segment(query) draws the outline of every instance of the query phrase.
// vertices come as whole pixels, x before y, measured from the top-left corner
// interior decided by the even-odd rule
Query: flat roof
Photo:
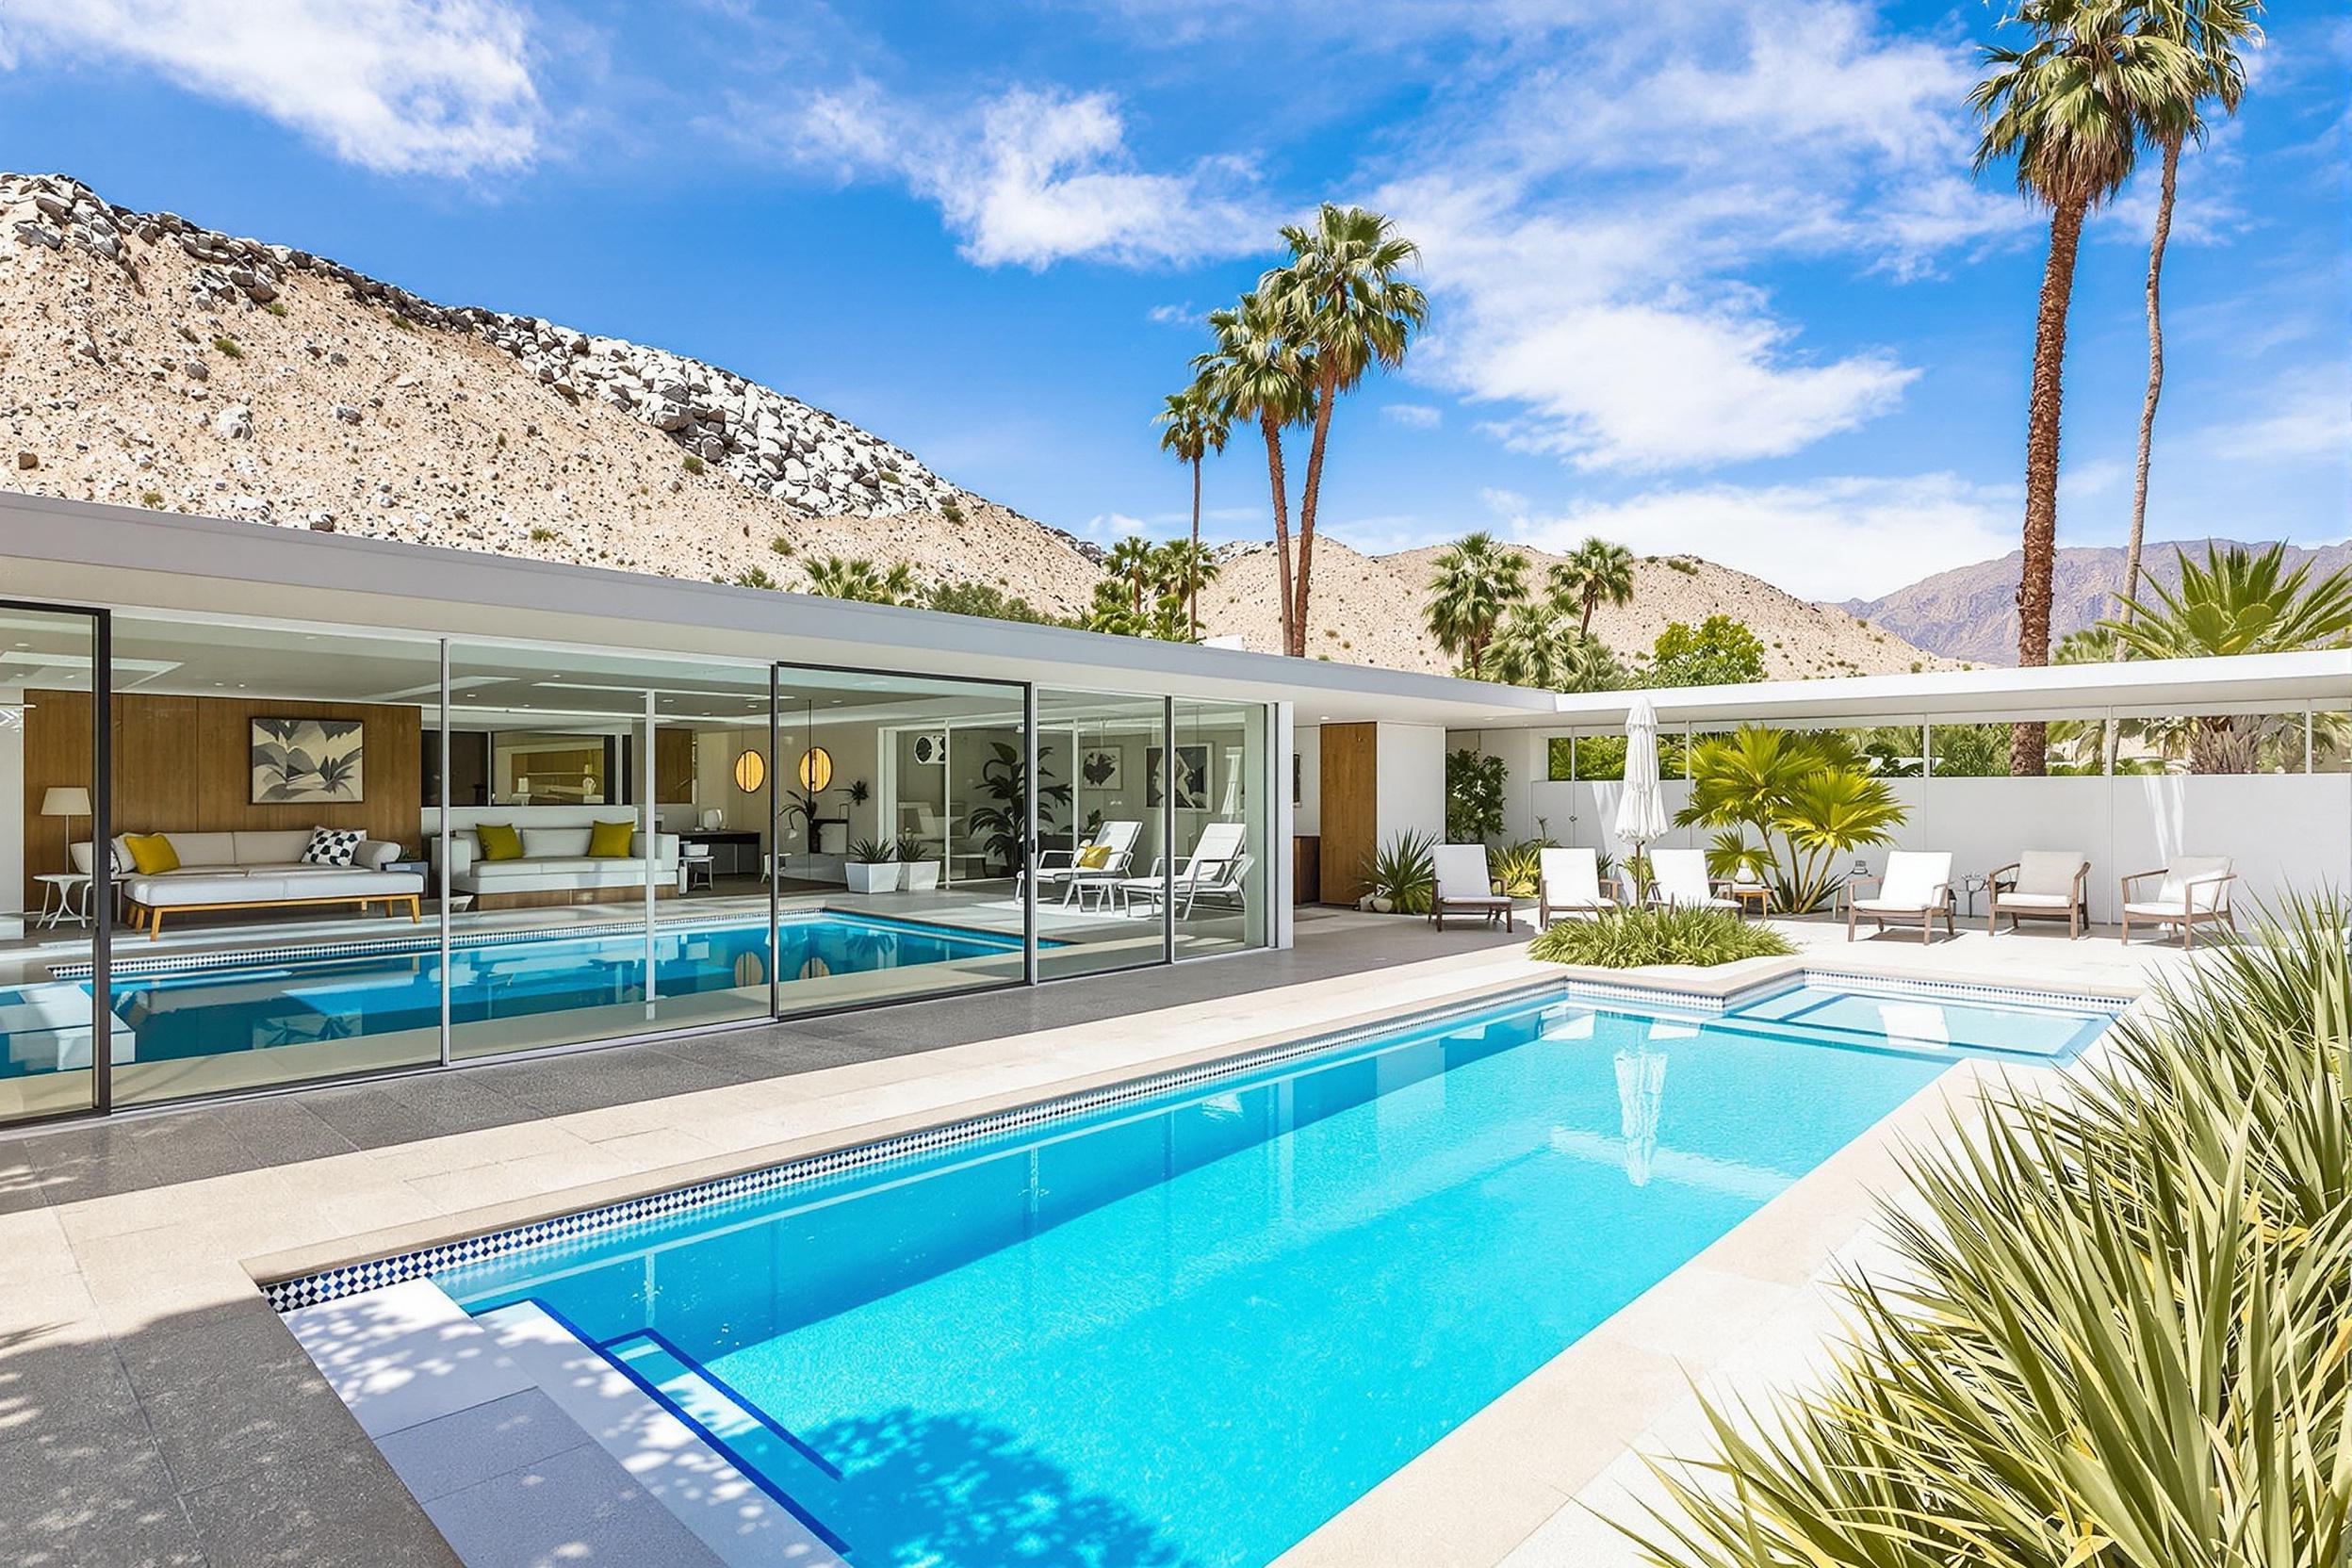
[[[0,492],[0,596],[211,617],[281,620],[380,631],[1030,681],[1062,688],[1294,704],[1296,723],[1384,721],[1475,728],[1609,729],[1622,727],[1633,693],[1562,694],[1423,674],[1004,621],[106,504]],[[1650,691],[1664,723],[1852,723],[1926,719],[2068,717],[2093,712],[2213,712],[2352,706],[2352,649],[2304,653],[2015,669],[2002,667]]]

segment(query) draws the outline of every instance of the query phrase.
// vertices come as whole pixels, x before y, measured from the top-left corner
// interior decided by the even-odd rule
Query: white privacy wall
[[[2288,890],[2352,890],[2352,774],[1891,779],[1909,814],[1892,843],[1858,852],[1875,869],[1883,869],[1886,848],[1951,850],[1956,876],[1983,873],[2014,860],[2024,849],[2080,850],[2093,861],[2089,889],[2094,918],[2106,923],[2118,917],[2118,878],[2128,873],[2155,869],[2179,855],[2228,855],[2235,861],[2241,895],[2265,902]],[[1544,819],[1553,839],[1622,853],[1611,832],[1621,783],[1550,783],[1538,771],[1526,792],[1529,817]],[[1696,828],[1672,830],[1662,844],[1703,846],[1711,835]],[[1688,802],[1688,785],[1668,779],[1663,790],[1670,817]],[[1535,831],[1512,822],[1512,835]]]
[[[1378,723],[1375,741],[1377,843],[1385,845],[1399,832],[1425,833],[1443,839],[1445,827],[1445,760],[1447,733],[1441,726]]]

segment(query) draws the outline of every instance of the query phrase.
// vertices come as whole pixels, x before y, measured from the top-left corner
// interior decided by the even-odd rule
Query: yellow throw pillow
[[[166,835],[158,833],[150,835],[123,835],[123,841],[132,857],[136,873],[144,876],[180,870],[181,860]]]
[[[636,824],[629,821],[608,822],[599,821],[593,825],[588,855],[592,858],[629,858],[631,854]]]
[[[1113,851],[1109,844],[1090,844],[1081,851],[1076,861],[1077,868],[1084,870],[1100,870],[1107,868],[1111,862]]]
[[[523,858],[523,848],[518,830],[514,825],[480,824],[474,829],[482,860],[489,861],[518,859]]]

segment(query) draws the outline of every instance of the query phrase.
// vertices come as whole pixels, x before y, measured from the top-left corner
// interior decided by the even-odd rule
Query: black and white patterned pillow
[[[317,827],[300,859],[303,864],[347,867],[352,866],[357,848],[367,839],[364,830],[341,830]]]

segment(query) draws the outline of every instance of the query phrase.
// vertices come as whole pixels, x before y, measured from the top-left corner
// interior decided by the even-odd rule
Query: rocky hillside
[[[837,553],[921,563],[926,576],[994,582],[1063,612],[1084,608],[1099,572],[1088,547],[940,480],[911,454],[828,414],[712,366],[533,318],[436,304],[305,252],[223,236],[170,214],[131,213],[63,177],[0,175],[0,417],[8,421],[9,482],[41,493],[719,580],[757,570],[792,587],[807,557]]]
[[[1927,653],[1888,630],[1863,625],[1843,610],[1796,598],[1752,576],[1691,557],[1651,557],[1637,563],[1634,600],[1625,608],[1603,606],[1594,616],[1593,631],[1626,662],[1647,652],[1669,622],[1696,623],[1711,614],[1727,613],[1751,629],[1766,645],[1767,672],[1771,678],[1802,678],[1953,667],[1953,662]],[[1451,663],[1422,629],[1421,615],[1440,546],[1368,558],[1333,540],[1317,538],[1314,564],[1310,653],[1336,661],[1445,673]],[[1203,629],[1211,634],[1240,635],[1245,646],[1271,650],[1279,644],[1274,555],[1268,546],[1231,553],[1202,601]],[[1534,584],[1559,557],[1527,549]]]
[[[2014,664],[2019,629],[2016,597],[2022,572],[2022,552],[2013,552],[2000,559],[1938,573],[1879,599],[1849,601],[1838,608],[1919,645],[1952,658],[1990,664]],[[2053,566],[2052,640],[2113,615],[2124,576],[2126,550],[2118,547],[2061,547]],[[2151,542],[2143,552],[2143,571],[2170,586],[2179,582],[2178,550],[2202,561],[2208,540]],[[2311,563],[2314,576],[2352,564],[2352,541],[2313,549],[2288,546],[2290,561]]]
[[[963,490],[904,449],[831,415],[715,366],[531,317],[437,303],[302,250],[223,235],[172,214],[131,212],[64,176],[0,174],[0,474],[28,492],[684,577],[803,586],[808,560],[834,554],[911,564],[922,580],[987,582],[1062,615],[1083,613],[1101,573],[1099,548]],[[1646,649],[1666,622],[1731,612],[1766,640],[1775,675],[1816,676],[1909,669],[1935,662],[1906,643],[1734,571],[1679,558],[1644,562],[1633,607],[1601,612],[1595,629],[1626,656]],[[1446,662],[1419,629],[1433,549],[1371,559],[1326,538],[1316,552],[1315,651],[1337,661],[1440,671]],[[1271,547],[1235,550],[1203,607],[1209,629],[1266,649],[1276,644]]]

